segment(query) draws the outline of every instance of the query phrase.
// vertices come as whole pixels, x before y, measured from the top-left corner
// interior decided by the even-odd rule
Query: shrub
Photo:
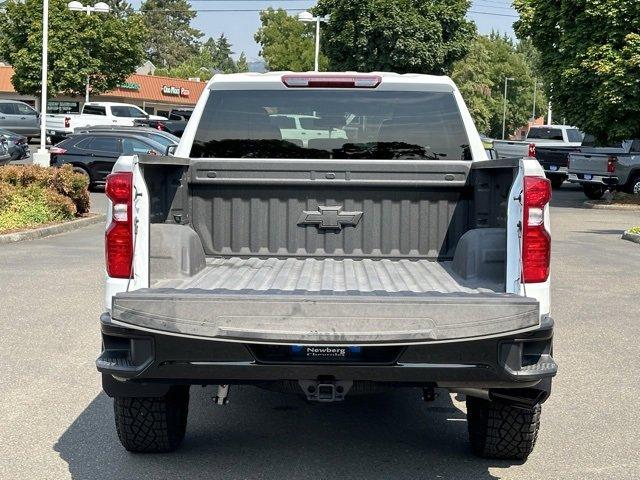
[[[89,212],[90,203],[87,180],[84,176],[73,172],[71,166],[68,165],[60,169],[35,166],[10,166],[0,167],[0,232],[33,227],[39,224],[68,220],[79,214]]]

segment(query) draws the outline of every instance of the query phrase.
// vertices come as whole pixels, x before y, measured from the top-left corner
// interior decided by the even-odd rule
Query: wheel
[[[638,195],[640,195],[640,174],[636,174],[628,183],[627,185],[627,189],[628,193]]]
[[[605,190],[604,186],[596,185],[584,184],[583,188],[584,193],[589,199],[596,200],[600,199],[604,194]]]
[[[541,405],[539,404],[532,408],[525,408],[504,403],[490,401],[468,396],[466,401],[467,409],[467,418],[469,437],[472,449],[476,455],[487,458],[491,458],[525,460],[533,450],[539,429]]]
[[[83,175],[87,180],[88,182],[88,187],[91,188],[92,186],[92,180],[90,174],[87,169],[81,166],[74,165],[73,168],[73,172],[76,173]]]
[[[550,181],[553,189],[560,189],[564,183],[565,177],[560,175],[551,175],[549,178]]]
[[[189,392],[189,386],[173,386],[165,396],[159,397],[114,397],[114,409],[116,429],[120,442],[127,451],[139,453],[160,453],[174,451],[181,443],[185,434],[188,414]]]

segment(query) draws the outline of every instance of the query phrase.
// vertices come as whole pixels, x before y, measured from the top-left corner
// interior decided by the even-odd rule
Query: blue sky
[[[206,36],[218,36],[223,32],[229,39],[237,56],[241,51],[245,52],[250,61],[259,59],[259,47],[253,39],[253,35],[260,25],[258,10],[265,9],[270,6],[290,10],[294,14],[315,5],[316,1],[302,0],[282,0],[278,1],[258,0],[189,0],[195,10],[257,10],[255,11],[214,12],[208,11],[199,11],[193,25],[203,31]],[[473,0],[468,17],[477,23],[479,33],[489,33],[494,30],[513,36],[512,24],[516,19],[517,14],[511,6],[511,0]],[[133,0],[133,5],[137,8],[140,4],[140,0]]]

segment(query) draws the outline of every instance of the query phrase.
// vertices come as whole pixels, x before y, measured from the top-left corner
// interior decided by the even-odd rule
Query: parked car
[[[27,137],[15,133],[4,129],[0,129],[0,135],[6,139],[10,160],[15,161],[22,160],[30,157],[30,152]]]
[[[9,153],[8,141],[7,140],[1,133],[0,136],[0,166],[8,164],[11,160],[11,156]]]
[[[51,139],[52,143],[56,144],[61,140],[74,133],[76,129],[92,126],[103,125],[133,126],[136,119],[149,120],[166,120],[165,117],[149,115],[139,107],[134,105],[114,102],[88,102],[83,105],[81,113],[47,114],[46,125],[47,134]]]
[[[40,137],[40,114],[33,108],[29,105],[23,102],[11,100],[0,100],[0,128],[25,136],[29,140],[33,137]]]
[[[100,132],[114,132],[131,133],[150,138],[165,146],[165,154],[166,152],[166,147],[179,144],[180,138],[168,132],[147,127],[141,126],[131,126],[133,127],[122,126],[98,125],[98,126],[87,127],[76,129],[75,133]]]
[[[570,153],[580,152],[584,148],[594,148],[595,144],[595,139],[592,135],[586,134],[580,146],[543,146],[532,148],[533,155],[540,163],[545,171],[545,175],[549,178],[552,184],[553,188],[560,188],[564,182],[568,177],[568,159]]]
[[[169,113],[168,120],[179,120],[188,121],[193,113],[193,107],[179,107],[177,108],[173,108]]]
[[[468,428],[473,451],[482,456],[525,459],[533,449],[543,401],[549,396],[557,366],[551,354],[553,322],[549,312],[550,258],[549,209],[550,183],[536,159],[489,160],[464,101],[450,78],[425,75],[313,73],[287,74],[276,73],[216,75],[203,93],[174,157],[121,156],[107,180],[106,193],[110,203],[106,232],[106,312],[101,316],[102,352],[97,360],[105,392],[114,399],[116,430],[122,445],[131,452],[164,452],[176,449],[186,433],[190,385],[217,385],[216,405],[225,405],[231,386],[247,384],[301,395],[311,402],[337,402],[354,395],[407,387],[422,387],[425,400],[434,399],[436,386],[466,395]],[[281,130],[270,115],[275,111],[359,120],[357,137],[310,139],[307,147],[282,138]]]
[[[564,125],[544,125],[542,126],[532,126],[529,130],[525,139],[521,141],[511,140],[494,140],[494,146],[499,158],[510,158],[528,156],[533,149],[543,146],[581,146],[583,135],[577,128]]]
[[[111,171],[116,161],[120,155],[146,154],[156,155],[163,154],[166,150],[165,146],[153,139],[135,133],[113,132],[99,132],[95,131],[71,136],[49,149],[51,157],[51,166],[61,167],[66,164],[71,164],[74,170],[87,176],[91,188],[105,183],[106,177]]]
[[[273,122],[280,130],[282,139],[297,141],[305,147],[308,146],[308,141],[312,139],[321,139],[340,138],[347,139],[347,134],[345,130],[333,125],[333,116],[329,117],[330,122],[327,124],[324,119],[316,115],[292,114],[271,114],[270,117]],[[345,123],[341,118],[339,124]]]
[[[640,194],[640,139],[631,139],[620,143],[619,145],[607,147],[590,149],[584,149],[580,152],[569,154],[568,181],[580,184],[583,188],[585,195],[591,199],[600,199],[606,190],[620,190],[629,193]]]

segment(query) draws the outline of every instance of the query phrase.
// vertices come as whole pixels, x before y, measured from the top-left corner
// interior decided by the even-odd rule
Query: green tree
[[[495,34],[487,36],[478,36],[471,45],[469,54],[454,64],[452,78],[458,86],[478,129],[482,133],[495,137],[500,137],[502,132],[504,97],[504,85],[505,77],[514,78],[509,83],[507,100],[508,104],[506,120],[506,130],[507,134],[526,124],[532,114],[533,102],[534,76],[530,60],[522,51],[523,47],[516,45],[509,39]],[[546,99],[544,93],[538,88],[536,100],[536,115],[544,115],[546,108]],[[532,50],[529,55],[536,53]]]
[[[172,68],[182,63],[187,58],[197,54],[199,50],[198,40],[203,36],[201,31],[190,26],[191,22],[197,15],[187,0],[146,0],[141,4],[141,9],[148,34],[145,47],[147,52],[148,59],[158,67],[165,68]]]
[[[514,5],[520,14],[520,20],[514,25],[519,38],[528,38],[540,52],[540,66],[555,110],[560,111],[567,121],[594,135],[602,142],[627,138],[640,138],[640,81],[640,3],[636,0],[514,0]]]
[[[120,18],[126,18],[129,16],[134,14],[134,10],[130,3],[126,0],[107,0],[106,2],[110,7],[110,14],[114,15]]]
[[[232,47],[225,35],[222,33],[215,43],[215,51],[213,57],[213,62],[214,68],[225,73],[230,73],[235,71],[235,63],[232,58],[233,50],[232,52]]]
[[[282,70],[301,71],[309,71],[314,69],[315,49],[315,26],[302,23],[294,16],[288,15],[285,10],[280,9],[276,10],[270,8],[261,12],[260,17],[262,26],[254,36],[255,41],[261,45],[260,55],[264,58],[268,69],[274,71]],[[321,53],[319,60],[319,70],[326,70],[328,66],[328,58]]]
[[[236,64],[235,68],[238,73],[248,72],[249,71],[249,67],[246,56],[244,52],[241,52],[241,53],[236,63]]]
[[[91,76],[91,87],[93,94],[111,90],[124,81],[143,60],[145,28],[139,15],[131,15],[126,18],[110,15],[90,15],[69,11],[66,0],[51,0],[49,7],[49,61],[48,89],[52,96],[60,94],[80,95],[84,93],[86,77]],[[37,95],[41,90],[42,6],[40,0],[9,0],[0,14],[0,48],[6,60],[11,63],[15,71],[12,82],[18,92],[25,95]]]
[[[475,33],[475,24],[464,18],[470,4],[468,0],[349,0],[319,0],[314,13],[324,15],[331,14],[330,20],[323,26],[322,48],[329,58],[331,68],[337,70],[371,71],[378,70],[402,73],[448,74],[454,62],[465,55]]]
[[[199,45],[197,53],[190,56],[180,64],[169,68],[160,68],[156,69],[156,75],[173,77],[178,78],[199,78],[203,80],[209,80],[214,72],[231,73],[248,71],[248,67],[245,55],[243,51],[236,63],[231,56],[233,53],[231,45],[223,34],[217,40],[210,37],[207,41]]]

